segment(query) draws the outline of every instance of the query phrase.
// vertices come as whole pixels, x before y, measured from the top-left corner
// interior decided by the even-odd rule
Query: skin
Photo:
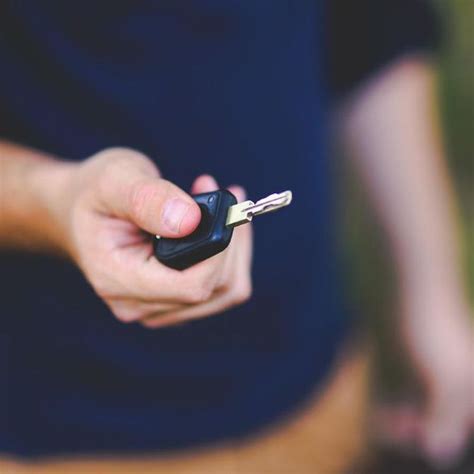
[[[52,252],[65,255],[72,259],[117,318],[124,323],[138,322],[147,328],[158,328],[221,312],[248,299],[251,293],[251,230],[249,225],[236,229],[231,243],[225,251],[182,272],[165,267],[153,257],[150,239],[144,232],[169,237],[179,237],[191,233],[200,221],[200,210],[188,194],[161,177],[158,170],[151,160],[136,151],[125,149],[110,149],[99,153],[81,163],[63,163],[31,150],[4,143],[0,148],[2,177],[0,245]],[[194,194],[219,189],[213,177],[204,175],[195,180],[193,187]],[[240,201],[245,197],[244,189],[233,185],[230,189]],[[18,189],[24,190],[24,194],[18,193]]]
[[[422,410],[410,406],[386,408],[379,419],[380,430],[394,442],[416,446],[433,462],[442,465],[452,462],[462,450],[473,423],[473,335],[461,272],[454,200],[445,165],[435,110],[434,73],[424,62],[412,58],[393,65],[356,92],[340,113],[341,130],[363,182],[386,230],[399,280],[400,322],[409,353],[426,386],[426,402]],[[125,149],[107,149],[80,163],[65,163],[39,152],[0,141],[0,247],[63,254],[74,261],[115,316],[124,323],[136,322],[150,328],[157,328],[219,313],[248,299],[251,293],[250,271],[252,247],[250,224],[237,228],[231,244],[223,253],[182,272],[169,269],[151,257],[151,245],[142,232],[178,238],[192,232],[199,222],[199,209],[185,192],[163,178],[150,160],[136,151]],[[201,176],[194,183],[193,192],[210,191],[218,187],[212,176]],[[230,188],[240,201],[244,199],[243,189],[234,186]],[[184,213],[181,217],[167,205],[178,202]]]
[[[379,428],[386,440],[404,447],[418,447],[437,468],[452,464],[460,455],[474,426],[474,335],[472,314],[468,302],[461,265],[459,225],[455,202],[442,147],[436,97],[436,73],[426,62],[418,58],[406,58],[392,65],[359,90],[346,105],[342,113],[342,131],[351,157],[387,235],[398,279],[399,308],[401,332],[411,361],[416,367],[426,390],[425,404],[421,408],[408,403],[398,406],[382,407],[378,415]]]

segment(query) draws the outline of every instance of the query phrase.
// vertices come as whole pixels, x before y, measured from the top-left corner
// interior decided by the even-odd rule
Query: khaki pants
[[[22,463],[6,459],[0,460],[0,473],[5,474],[146,474],[317,474],[355,473],[351,467],[364,452],[366,445],[366,414],[368,403],[369,356],[360,352],[344,358],[322,394],[316,394],[309,403],[290,419],[266,432],[239,442],[170,456],[151,456],[144,458],[58,459],[31,463]]]

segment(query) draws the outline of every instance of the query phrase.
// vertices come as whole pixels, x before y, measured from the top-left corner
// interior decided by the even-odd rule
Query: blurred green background
[[[474,35],[474,0],[437,0],[436,4],[446,25],[446,37],[440,57],[440,85],[441,107],[446,135],[446,141],[449,161],[458,193],[465,225],[466,267],[471,295],[474,296]]]
[[[396,338],[397,331],[393,315],[395,296],[393,292],[393,279],[383,243],[383,239],[358,183],[352,177],[349,165],[342,184],[345,194],[342,204],[343,225],[343,250],[355,307],[365,318],[365,329],[375,346],[377,357],[376,395],[385,398],[417,395],[417,386],[403,357],[404,352]],[[471,295],[474,301],[474,34],[474,0],[432,0],[439,11],[443,29],[443,44],[438,55],[440,104],[444,127],[447,155],[462,213],[466,276]]]

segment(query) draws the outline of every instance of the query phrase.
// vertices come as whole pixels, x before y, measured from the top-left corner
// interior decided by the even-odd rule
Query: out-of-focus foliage
[[[443,29],[443,42],[438,58],[440,80],[439,85],[441,113],[444,127],[447,155],[462,213],[463,233],[466,251],[465,260],[469,287],[474,300],[474,34],[474,0],[433,0],[439,11]],[[379,367],[382,377],[382,392],[396,396],[397,390],[412,391],[406,369],[400,361],[400,348],[394,336],[396,329],[394,322],[395,298],[393,294],[393,276],[383,239],[359,186],[347,172],[341,186],[345,194],[342,204],[343,218],[343,247],[355,308],[365,317],[370,331],[375,337]]]
[[[462,208],[466,233],[466,247],[467,269],[469,273],[469,286],[474,296],[474,25],[474,0],[436,0],[445,28],[445,37],[440,56],[440,85],[441,107],[444,126],[446,134],[446,142],[449,160]]]

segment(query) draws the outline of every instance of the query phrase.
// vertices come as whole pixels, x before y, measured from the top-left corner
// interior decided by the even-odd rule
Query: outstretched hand
[[[199,207],[189,195],[170,182],[163,179],[152,161],[140,153],[127,149],[108,149],[71,168],[65,195],[53,212],[61,234],[63,247],[81,269],[98,295],[109,307],[114,315],[122,322],[139,322],[149,328],[157,328],[219,313],[248,299],[252,290],[250,273],[252,246],[250,225],[236,229],[230,246],[223,252],[184,271],[178,271],[167,267],[154,258],[149,234],[176,238],[190,234],[200,222],[201,215]],[[194,183],[192,193],[210,192],[219,188],[212,176],[200,176]],[[228,189],[241,201],[245,196],[242,188],[235,186]]]

